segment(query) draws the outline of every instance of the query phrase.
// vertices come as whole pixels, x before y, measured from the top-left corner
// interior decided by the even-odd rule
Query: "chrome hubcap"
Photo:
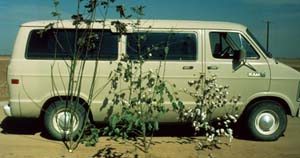
[[[67,111],[61,111],[57,113],[53,119],[53,124],[55,129],[61,133],[64,134],[69,134],[73,131],[75,131],[78,127],[78,119],[73,115],[69,112]]]
[[[257,115],[255,122],[256,129],[262,134],[265,135],[269,135],[275,133],[279,126],[279,118],[277,114],[272,111],[264,111]]]

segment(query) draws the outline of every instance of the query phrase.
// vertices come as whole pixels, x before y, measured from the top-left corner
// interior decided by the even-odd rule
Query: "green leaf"
[[[140,5],[142,6],[133,7],[131,8],[133,12],[140,16],[144,16],[144,12],[143,11],[145,7],[145,6]]]
[[[148,123],[148,129],[150,132],[153,128],[152,124],[150,123]]]
[[[164,50],[165,56],[167,56],[169,52],[169,47],[165,47]]]
[[[109,3],[105,1],[101,1],[100,5],[104,6],[108,6]]]
[[[178,106],[177,106],[176,102],[172,102],[173,111],[174,111],[178,110]]]
[[[115,129],[117,122],[118,124],[119,118],[117,115],[113,115],[111,119],[111,126],[114,130]]]
[[[171,85],[175,88],[176,88],[176,84]]]
[[[130,124],[127,126],[126,132],[131,132],[132,130],[133,122],[132,121],[128,123]]]
[[[157,119],[154,123],[154,130],[157,131],[159,130],[159,123]]]
[[[140,119],[136,119],[134,123],[135,126],[138,127],[140,123]]]
[[[144,122],[140,122],[141,124],[141,128],[142,132],[146,132],[146,124]]]
[[[108,104],[109,100],[106,96],[102,103],[102,106],[101,106],[99,111],[102,111]]]
[[[178,105],[179,109],[184,109],[185,107],[182,101],[178,101]]]
[[[126,122],[131,122],[133,119],[133,117],[131,113],[126,113],[128,114],[124,114],[123,119],[124,120],[128,121]]]
[[[55,7],[57,7],[59,4],[59,0],[54,0],[53,2]]]
[[[125,7],[123,5],[119,5],[117,6],[116,7],[116,11],[119,12],[121,18],[127,17],[125,15]]]
[[[195,87],[196,92],[197,91],[202,87],[198,84],[196,87]]]
[[[123,133],[123,138],[127,139],[128,137],[127,133]]]
[[[119,135],[120,133],[120,129],[119,128],[115,128],[114,131],[116,135]]]
[[[164,112],[163,111],[159,111],[157,115],[158,118],[161,118],[164,114]]]
[[[173,94],[172,96],[169,92],[168,94],[168,97],[171,102],[174,100]]]
[[[115,106],[110,106],[108,110],[107,111],[107,118],[111,117],[113,115],[114,107]]]
[[[61,14],[57,12],[51,12],[52,16],[55,17],[62,15]]]

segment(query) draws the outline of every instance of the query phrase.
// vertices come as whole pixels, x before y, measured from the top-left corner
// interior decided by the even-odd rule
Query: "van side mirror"
[[[234,61],[239,62],[239,63],[242,62],[246,60],[246,54],[247,54],[245,49],[243,48],[241,48],[241,49],[237,51],[234,53],[234,58],[233,56]]]

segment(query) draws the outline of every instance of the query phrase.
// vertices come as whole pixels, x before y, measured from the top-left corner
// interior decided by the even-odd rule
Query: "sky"
[[[184,0],[116,0],[115,5],[122,4],[128,9],[133,6],[141,5],[145,5],[145,19],[162,19],[185,20],[225,21],[239,23],[247,26],[255,35],[262,45],[266,46],[266,21],[270,21],[270,31],[269,50],[275,57],[296,58],[300,58],[300,0]],[[0,0],[0,54],[11,54],[15,40],[20,24],[30,21],[56,19],[50,14],[54,9],[53,0]],[[70,19],[71,15],[75,14],[76,10],[77,0],[59,0],[59,11],[62,15],[62,19]],[[120,18],[113,8],[108,12],[108,18]]]

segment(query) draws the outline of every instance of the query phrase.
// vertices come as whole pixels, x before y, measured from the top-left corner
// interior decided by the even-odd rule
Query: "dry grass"
[[[7,100],[8,98],[8,93],[7,76],[7,68],[9,61],[10,57],[8,56],[0,56],[0,100]],[[280,59],[280,61],[292,67],[300,72],[300,59]]]

